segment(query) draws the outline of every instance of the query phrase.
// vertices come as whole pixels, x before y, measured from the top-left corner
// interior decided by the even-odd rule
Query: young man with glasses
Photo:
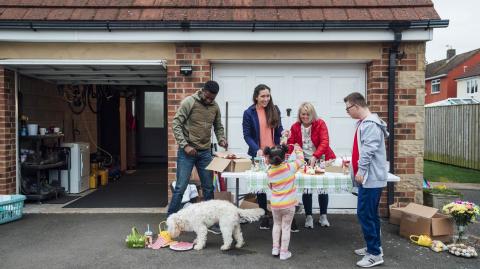
[[[345,97],[346,111],[352,118],[357,120],[352,152],[351,169],[351,173],[354,186],[358,186],[358,193],[357,214],[367,246],[363,248],[355,250],[355,254],[365,256],[356,264],[361,267],[372,267],[383,263],[383,251],[381,247],[380,232],[380,222],[378,214],[378,208],[381,194],[383,189],[387,184],[387,174],[388,176],[386,156],[385,139],[388,135],[385,122],[379,118],[377,114],[371,113],[367,105],[364,97],[360,93],[354,92]]]

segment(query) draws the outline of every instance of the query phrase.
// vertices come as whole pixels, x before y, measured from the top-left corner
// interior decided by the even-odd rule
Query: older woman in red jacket
[[[327,126],[323,120],[318,117],[313,105],[310,103],[306,102],[301,104],[298,111],[298,121],[291,126],[290,133],[287,143],[290,145],[299,144],[303,148],[305,159],[309,165],[314,166],[317,161],[324,155],[326,161],[337,158],[329,145],[329,138]],[[312,205],[312,193],[308,191],[302,195],[302,200],[304,205],[306,217],[305,226],[307,228],[313,228]],[[320,193],[318,196],[320,211],[320,217],[319,222],[321,226],[330,226],[330,225],[327,219],[328,195],[327,193]]]

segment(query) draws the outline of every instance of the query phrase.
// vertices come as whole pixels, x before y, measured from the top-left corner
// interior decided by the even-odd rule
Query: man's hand
[[[224,139],[223,139],[219,141],[219,145],[224,148],[227,149],[228,147],[228,142]]]
[[[259,157],[263,156],[263,150],[261,149],[260,148],[257,152],[256,156]]]
[[[310,161],[309,165],[312,167],[314,167],[316,162],[317,162],[317,161],[316,157],[312,156],[310,159]]]
[[[196,156],[197,154],[197,153],[196,149],[189,145],[188,145],[184,147],[184,150],[187,155],[192,156]]]
[[[364,176],[358,174],[355,176],[355,180],[358,184],[362,185],[360,184],[363,184],[364,178]]]

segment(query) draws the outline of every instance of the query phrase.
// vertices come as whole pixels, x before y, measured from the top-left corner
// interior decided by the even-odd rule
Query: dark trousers
[[[302,196],[302,200],[304,207],[306,216],[307,215],[312,215],[312,205],[313,203],[312,198],[312,194],[310,193],[304,193]],[[320,214],[327,214],[328,202],[329,201],[328,194],[320,194],[318,195],[318,199],[320,210]]]
[[[382,188],[364,188],[360,185],[358,191],[357,216],[360,223],[365,241],[367,245],[367,253],[374,255],[379,255],[380,253],[381,240],[380,237],[380,220],[378,214],[378,208],[381,195],[382,191]]]
[[[196,167],[200,178],[204,199],[205,200],[209,200],[214,198],[213,176],[213,172],[205,169],[212,160],[212,156],[210,150],[198,150],[196,156],[190,156],[185,153],[183,149],[179,149],[177,153],[177,164],[176,183],[168,210],[168,215],[175,213],[181,208],[181,200],[190,180],[193,167]]]
[[[267,214],[267,197],[266,193],[260,192],[258,193],[257,194],[257,202],[260,208],[264,209],[265,213],[266,216]]]

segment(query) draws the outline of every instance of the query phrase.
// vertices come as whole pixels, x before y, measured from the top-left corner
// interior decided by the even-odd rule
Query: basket
[[[0,195],[0,224],[2,224],[22,218],[23,212],[24,200],[27,198],[23,195]]]

